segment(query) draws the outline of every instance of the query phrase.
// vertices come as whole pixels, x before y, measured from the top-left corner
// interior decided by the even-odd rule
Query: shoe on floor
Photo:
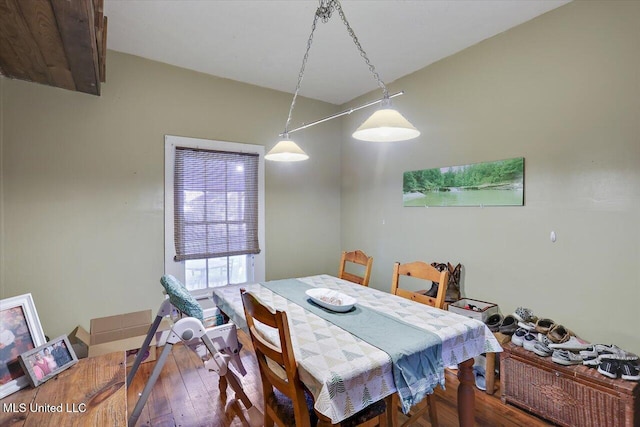
[[[475,378],[475,383],[477,388],[483,391],[486,391],[486,384],[485,369],[483,366],[477,365],[473,367],[473,370]]]
[[[553,349],[558,349],[571,350],[575,351],[582,350],[589,348],[591,344],[584,340],[578,337],[574,336],[570,336],[567,340],[560,343],[552,343],[548,346]]]
[[[599,373],[610,378],[615,379],[617,378],[620,369],[620,365],[619,361],[611,359],[606,359],[601,362],[597,369]]]
[[[516,330],[517,330],[517,322],[516,318],[512,315],[507,315],[504,319],[499,327],[499,332],[506,335],[513,335]]]
[[[567,350],[555,350],[552,355],[552,361],[559,364],[564,365],[573,365],[582,364],[583,360],[580,356],[571,352]]]
[[[625,380],[632,381],[640,381],[640,367],[634,363],[626,361],[621,364],[620,369],[621,378]]]

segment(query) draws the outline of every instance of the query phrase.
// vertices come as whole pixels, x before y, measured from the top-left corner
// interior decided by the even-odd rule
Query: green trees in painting
[[[501,161],[482,163],[438,169],[430,169],[404,172],[403,189],[404,193],[436,191],[446,191],[451,188],[469,189],[492,188],[498,188],[502,186],[512,187],[523,180],[524,158],[516,158]]]

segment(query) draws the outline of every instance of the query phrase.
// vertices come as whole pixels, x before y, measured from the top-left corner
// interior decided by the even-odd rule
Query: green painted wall
[[[640,338],[635,325],[640,324],[640,79],[640,2],[612,1],[573,2],[392,83],[390,91],[405,90],[407,94],[394,100],[396,105],[423,134],[415,141],[375,144],[352,140],[349,135],[366,116],[360,111],[344,121],[342,159],[342,248],[361,248],[375,258],[371,286],[390,290],[392,263],[418,260],[463,263],[463,292],[469,297],[498,303],[504,315],[521,306],[530,307],[536,315],[553,318],[586,339],[596,342],[613,343],[640,354]],[[402,178],[405,171],[521,157],[525,158],[525,207],[402,208]],[[551,230],[557,232],[556,244],[550,241]],[[374,97],[370,93],[352,104]]]

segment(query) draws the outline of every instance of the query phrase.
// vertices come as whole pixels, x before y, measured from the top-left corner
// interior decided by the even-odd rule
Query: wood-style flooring
[[[186,346],[176,345],[169,356],[138,421],[138,426],[168,427],[172,426],[195,427],[234,427],[243,425],[231,408],[225,409],[226,404],[221,403],[217,375],[206,370],[197,356]],[[513,406],[502,404],[499,389],[492,396],[475,389],[475,414],[476,426],[499,427],[511,427],[520,426],[535,427],[553,425]],[[260,379],[256,360],[252,352],[250,340],[247,335],[239,331],[239,338],[243,346],[241,357],[248,374],[241,379],[244,389],[251,401],[262,411],[263,409]],[[446,391],[436,389],[439,424],[443,427],[458,426],[456,399],[458,381],[454,372],[446,371]],[[128,410],[130,414],[156,362],[148,362],[141,365],[128,391]],[[427,414],[413,425],[420,426],[431,426]],[[400,423],[404,420],[404,416],[398,413]],[[228,400],[232,397],[233,393],[229,392]]]

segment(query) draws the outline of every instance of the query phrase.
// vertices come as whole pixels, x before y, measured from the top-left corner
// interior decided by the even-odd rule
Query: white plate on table
[[[356,304],[357,300],[352,297],[331,289],[325,288],[314,288],[306,291],[306,295],[315,303],[329,310],[337,312],[345,312],[350,310]]]

